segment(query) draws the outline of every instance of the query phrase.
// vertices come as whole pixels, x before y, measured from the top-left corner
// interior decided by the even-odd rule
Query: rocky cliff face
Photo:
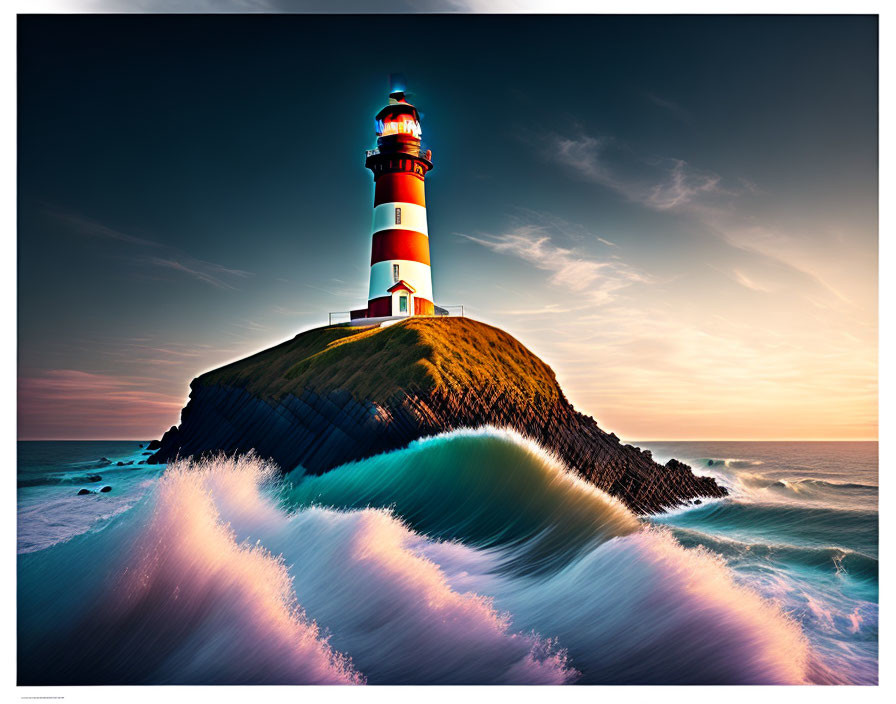
[[[689,467],[673,459],[664,466],[654,462],[648,452],[620,443],[615,435],[603,432],[594,420],[575,411],[562,394],[550,368],[509,335],[492,327],[463,318],[433,319],[418,318],[385,328],[366,329],[333,327],[309,331],[284,344],[202,376],[192,382],[190,400],[182,412],[181,425],[166,432],[150,464],[208,452],[243,453],[252,449],[288,470],[300,465],[309,473],[320,474],[344,463],[402,447],[415,439],[458,428],[488,425],[513,428],[563,458],[568,467],[640,513],[654,513],[698,497],[719,497],[727,493],[712,478],[694,476]]]

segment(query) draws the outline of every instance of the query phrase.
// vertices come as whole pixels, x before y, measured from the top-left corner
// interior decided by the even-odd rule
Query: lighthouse
[[[375,184],[371,238],[371,265],[367,308],[351,312],[351,318],[424,315],[434,315],[430,253],[424,190],[424,177],[433,167],[431,151],[422,149],[422,133],[418,110],[407,101],[403,91],[395,91],[389,95],[389,104],[376,115],[377,148],[367,152],[365,166],[372,171]]]

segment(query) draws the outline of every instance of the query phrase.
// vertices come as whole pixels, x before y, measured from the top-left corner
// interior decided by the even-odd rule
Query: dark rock
[[[300,396],[286,395],[275,403],[255,397],[244,389],[220,386],[204,386],[194,381],[188,404],[182,413],[182,425],[164,433],[161,450],[148,459],[148,464],[162,464],[174,459],[220,452],[231,454],[255,450],[260,456],[273,459],[286,472],[300,465],[310,474],[321,474],[342,464],[400,448],[414,440],[458,428],[488,425],[514,428],[562,458],[568,467],[600,488],[617,497],[637,513],[648,514],[683,504],[696,496],[720,497],[728,493],[711,478],[694,476],[689,466],[672,458],[663,468],[633,446],[623,446],[599,428],[595,421],[575,411],[563,397],[558,403],[520,407],[505,402],[500,389],[459,391],[427,394],[406,390],[386,405],[360,401],[338,391],[323,395],[307,388]]]
[[[125,466],[125,463],[123,461],[119,461],[115,464],[118,466]]]
[[[102,480],[102,476],[100,475],[89,475],[86,479],[89,481],[93,482],[97,482]]]
[[[151,452],[143,452],[145,453],[141,453],[145,456],[150,456],[155,453]]]
[[[108,486],[104,486],[98,491],[105,493],[107,493],[111,491],[112,489],[112,487],[107,485]]]
[[[695,499],[693,502],[694,505],[700,505],[702,504],[702,500],[698,499]]]
[[[138,462],[138,465],[142,465],[146,464],[146,460],[142,460]]]
[[[152,464],[222,452],[229,455],[255,450],[259,456],[274,460],[285,472],[301,465],[308,474],[320,474],[345,463],[404,447],[414,440],[452,430],[486,425],[514,429],[559,457],[569,469],[620,500],[637,513],[649,514],[685,504],[696,497],[721,497],[728,493],[711,478],[695,476],[688,465],[673,459],[663,466],[653,461],[651,452],[620,443],[615,435],[604,432],[592,418],[576,411],[565,397],[549,367],[508,334],[468,319],[429,322],[413,319],[407,326],[395,325],[375,334],[378,347],[359,343],[354,353],[351,344],[329,362],[320,362],[319,348],[333,338],[327,328],[306,332],[285,343],[194,379],[180,423],[146,448],[159,450],[146,461]],[[464,376],[467,357],[459,356],[452,341],[459,334],[484,341],[495,352],[479,357],[477,375]],[[443,383],[435,384],[407,372],[427,361]],[[430,348],[417,343],[428,327],[441,326],[429,342],[442,345],[438,356]],[[403,364],[381,371],[370,359],[401,359]],[[319,388],[313,384],[331,384],[331,362],[341,375],[339,385]],[[295,381],[307,373],[310,383]],[[310,359],[319,360],[311,373]],[[466,382],[452,382],[460,374]],[[391,355],[377,356],[391,348]]]
[[[152,440],[147,444],[146,449],[154,451],[161,448],[161,440]]]
[[[106,464],[111,464],[111,460],[105,457],[101,457],[103,458],[100,458],[99,463]]]
[[[125,463],[126,467],[128,465],[132,465],[134,464],[134,460],[132,460]]]
[[[93,493],[93,492],[85,488],[81,488],[77,493],[77,495],[85,495]]]
[[[707,461],[707,465],[709,466],[713,466],[714,462],[712,459],[710,459]]]
[[[142,443],[140,444],[138,444],[138,448],[142,449],[145,446]]]

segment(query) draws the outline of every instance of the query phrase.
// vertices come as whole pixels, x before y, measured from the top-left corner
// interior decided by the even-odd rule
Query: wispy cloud
[[[325,285],[319,286],[304,281],[302,285],[310,289],[324,293],[330,296],[337,297],[341,299],[356,299],[360,296],[366,295],[366,289],[363,289],[363,283],[347,284],[338,279],[332,278],[324,282]]]
[[[263,331],[268,330],[266,326],[261,324],[254,320],[250,319],[244,319],[230,323],[232,327],[253,332]]]
[[[317,311],[306,309],[293,309],[278,305],[276,305],[271,308],[271,312],[286,317],[294,317],[312,314],[316,313]]]
[[[498,235],[475,236],[460,233],[462,237],[499,253],[507,254],[520,258],[549,273],[548,282],[587,296],[592,303],[603,303],[611,300],[615,291],[635,283],[643,283],[649,280],[647,276],[634,270],[617,259],[601,260],[556,244],[552,240],[545,227],[534,225],[524,225]]]
[[[816,284],[842,304],[850,304],[850,298],[813,263],[817,239],[797,236],[758,222],[751,211],[744,215],[740,200],[745,196],[761,192],[756,184],[744,177],[727,180],[737,185],[728,185],[717,173],[695,167],[683,159],[650,155],[640,155],[620,141],[608,136],[595,136],[579,133],[573,137],[553,133],[540,137],[524,137],[540,148],[544,158],[591,182],[614,191],[627,201],[651,210],[674,213],[691,219],[704,231],[717,237],[733,247],[784,265]]]
[[[232,289],[237,288],[230,282],[234,279],[241,279],[254,275],[250,272],[226,267],[205,261],[189,258],[185,258],[180,261],[172,258],[152,257],[147,260],[155,266],[174,270],[183,273],[200,281],[219,288]]]
[[[542,320],[524,313],[506,321],[509,328],[531,342],[540,341],[547,359],[574,403],[598,417],[605,426],[633,437],[749,437],[761,425],[766,436],[815,438],[827,431],[834,437],[874,435],[877,367],[874,346],[863,342],[864,334],[846,335],[839,321],[805,315],[793,320],[770,315],[766,318],[749,307],[731,311],[730,317],[683,310],[675,302],[652,296],[643,299],[628,296],[608,306],[576,312],[574,316],[551,316],[552,328],[545,330]],[[837,398],[837,404],[818,402],[824,398]]]
[[[695,169],[682,159],[637,155],[617,140],[610,137],[595,137],[582,134],[572,137],[551,133],[544,137],[537,138],[544,156],[591,181],[615,191],[627,200],[655,210],[670,210],[679,208],[692,202],[700,195],[725,193],[720,184],[721,178],[713,172]]]
[[[50,209],[49,213],[52,217],[65,224],[73,231],[84,236],[115,241],[147,247],[161,247],[161,244],[152,240],[134,235],[112,228],[97,221],[74,213]]]
[[[184,405],[184,398],[159,392],[156,388],[158,380],[150,377],[118,376],[68,369],[52,369],[35,376],[20,378],[18,385],[19,437],[23,438],[46,437],[75,437],[82,439],[100,436],[105,438],[114,437],[145,438],[157,436],[160,429],[168,426],[177,419],[179,410]]]
[[[580,306],[565,306],[557,304],[548,304],[534,308],[514,308],[501,310],[496,312],[503,315],[535,317],[545,315],[567,314],[584,310],[590,305]]]
[[[808,236],[798,236],[758,224],[734,210],[695,204],[691,211],[695,217],[708,232],[717,236],[731,246],[744,252],[760,256],[782,265],[799,274],[831,296],[833,301],[839,304],[851,305],[851,299],[821,271],[815,263],[816,253],[820,246],[819,240]]]
[[[760,293],[772,293],[775,289],[772,285],[759,281],[753,273],[747,274],[741,268],[728,266],[720,266],[709,263],[705,263],[709,268],[717,272],[728,279],[749,290]]]
[[[674,101],[664,98],[653,93],[646,93],[644,97],[651,103],[661,108],[683,123],[689,124],[693,121],[690,112]]]
[[[49,215],[66,226],[74,234],[92,238],[118,242],[144,249],[150,249],[159,253],[148,256],[140,255],[129,257],[133,262],[183,274],[203,283],[222,289],[235,289],[234,281],[252,276],[252,272],[225,266],[189,256],[178,249],[144,237],[134,235],[104,224],[96,220],[74,213],[48,208]]]
[[[735,269],[733,272],[734,279],[736,282],[749,289],[758,292],[769,293],[771,289],[755,281],[739,270]]]
[[[720,192],[720,177],[713,173],[696,171],[684,161],[679,159],[658,159],[654,162],[663,174],[662,180],[652,185],[647,191],[646,198],[639,201],[644,204],[655,209],[662,210],[672,209],[689,204],[702,194],[712,194]],[[633,199],[638,200],[637,194]]]

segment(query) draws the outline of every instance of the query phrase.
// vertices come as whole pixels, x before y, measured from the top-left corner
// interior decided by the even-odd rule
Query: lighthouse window
[[[399,269],[399,265],[394,263],[393,268],[393,280],[394,282],[398,282],[400,278]]]
[[[397,225],[401,224],[401,208],[396,206],[395,211],[395,224]]]

